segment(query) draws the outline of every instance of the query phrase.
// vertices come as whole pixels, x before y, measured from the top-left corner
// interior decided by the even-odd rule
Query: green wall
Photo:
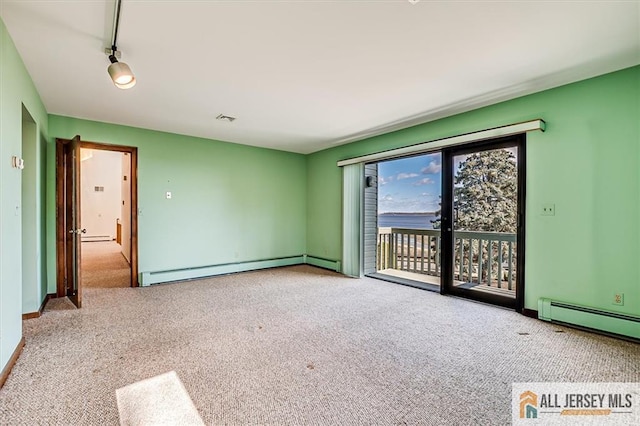
[[[538,298],[545,297],[618,312],[640,315],[640,81],[640,66],[629,69],[568,85],[399,131],[311,154],[308,159],[307,201],[308,205],[307,250],[309,254],[337,259],[341,259],[341,171],[335,164],[340,160],[455,135],[538,118],[547,122],[547,132],[533,132],[527,135],[525,308],[537,309]],[[556,216],[540,216],[542,203],[556,203]],[[613,292],[624,292],[625,306],[613,306]]]
[[[22,248],[23,240],[30,256],[37,257],[37,253],[44,253],[42,242],[42,228],[41,199],[37,184],[41,183],[44,154],[40,136],[47,136],[48,117],[43,104],[3,22],[0,20],[0,220],[0,370],[4,367],[22,337],[23,292],[25,296],[25,312],[37,311],[44,296],[42,290],[46,285],[45,278],[37,272],[38,258],[31,258],[26,264],[31,265],[25,276],[29,280],[23,282],[23,263]],[[23,171],[11,167],[11,156],[23,157],[22,146],[22,114],[23,104],[35,123],[35,131],[30,130],[27,144],[28,158]],[[23,210],[22,187],[23,173],[28,186],[28,223],[22,223]]]
[[[48,157],[47,216],[49,292],[55,292],[55,158],[53,146],[55,137],[70,138],[79,133],[81,140],[138,147],[139,272],[149,272],[265,259],[305,254],[306,247],[306,159],[303,155],[116,125],[52,115],[49,118],[50,148]],[[164,197],[167,191],[173,192],[170,201]]]

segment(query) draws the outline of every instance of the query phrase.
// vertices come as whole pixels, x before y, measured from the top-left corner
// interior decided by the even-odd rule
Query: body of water
[[[436,215],[432,213],[407,213],[401,214],[385,213],[378,215],[378,227],[390,227],[416,229],[433,229],[432,221],[436,219]]]

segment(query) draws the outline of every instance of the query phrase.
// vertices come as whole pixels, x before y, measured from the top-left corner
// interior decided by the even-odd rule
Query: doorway
[[[77,306],[81,306],[82,287],[138,287],[137,274],[137,148],[82,141],[78,135],[74,140],[56,139],[56,146],[57,262],[57,297],[68,296]]]
[[[21,169],[21,230],[22,272],[22,311],[26,318],[38,317],[43,298],[47,295],[45,249],[46,245],[45,220],[45,190],[46,182],[45,163],[43,154],[46,150],[46,140],[38,131],[37,124],[26,107],[22,104],[22,121],[21,132],[22,162],[13,166]]]
[[[442,178],[441,168],[442,156],[441,152],[433,152],[365,165],[365,173],[367,177],[376,175],[377,185],[365,186],[365,272],[377,278],[434,291],[440,291],[441,260],[440,251],[440,213]],[[372,239],[377,246],[375,262],[367,262],[366,249]]]
[[[131,238],[130,213],[131,206],[130,169],[129,153],[124,152],[85,148],[81,147],[81,227],[85,232],[81,234],[81,249],[82,253],[81,264],[82,283],[85,288],[119,288],[131,286],[130,257]]]
[[[455,295],[516,309],[520,312],[523,307],[524,283],[524,210],[525,182],[525,135],[516,135],[403,158],[387,160],[365,166],[365,182],[375,175],[377,186],[365,185],[364,206],[365,273],[376,278],[447,294]],[[375,264],[367,259],[367,252],[375,252]]]

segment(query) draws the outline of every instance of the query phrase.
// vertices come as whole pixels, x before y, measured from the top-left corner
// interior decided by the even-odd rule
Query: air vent
[[[221,114],[216,117],[217,120],[232,122],[237,119],[234,117],[222,114]]]

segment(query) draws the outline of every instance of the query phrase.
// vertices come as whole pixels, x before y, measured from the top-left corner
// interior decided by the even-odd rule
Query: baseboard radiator
[[[538,304],[538,317],[542,320],[588,328],[618,335],[630,337],[634,339],[640,339],[640,317],[592,308],[544,298],[540,298]]]
[[[148,286],[155,284],[195,279],[207,277],[255,270],[294,265],[307,264],[333,270],[337,272],[341,272],[341,265],[340,261],[327,259],[306,255],[297,255],[295,256],[248,261],[195,267],[149,272],[143,272],[139,274],[139,282],[141,286]]]
[[[335,260],[317,257],[316,256],[304,255],[304,263],[307,264],[327,269],[333,270],[340,273],[341,271],[341,262]]]

